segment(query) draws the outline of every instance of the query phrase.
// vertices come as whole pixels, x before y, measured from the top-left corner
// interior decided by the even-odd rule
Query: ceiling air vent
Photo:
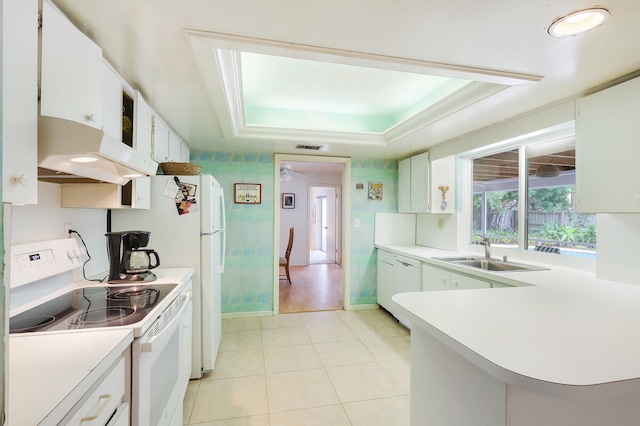
[[[323,146],[315,145],[296,145],[295,149],[306,150],[313,150],[317,151],[321,149],[322,147]]]

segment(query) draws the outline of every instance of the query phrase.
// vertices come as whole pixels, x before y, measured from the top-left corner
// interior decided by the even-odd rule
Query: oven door
[[[184,395],[188,382],[188,377],[184,378],[185,364],[191,362],[190,350],[185,353],[186,340],[191,334],[192,297],[190,290],[178,297],[159,319],[155,322],[145,334],[132,343],[132,425],[136,426],[163,425],[169,425],[174,422],[176,415],[182,416],[182,406]],[[165,317],[165,313],[171,310],[175,312]]]

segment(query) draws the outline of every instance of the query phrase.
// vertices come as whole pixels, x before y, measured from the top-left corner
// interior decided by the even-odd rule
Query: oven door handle
[[[146,353],[153,352],[155,345],[163,346],[165,342],[162,341],[165,335],[170,335],[174,328],[181,325],[177,323],[181,320],[191,298],[191,290],[185,294],[179,296],[184,302],[178,313],[174,315],[173,319],[171,321],[160,333],[156,335],[148,342],[140,344],[140,349],[141,353]]]

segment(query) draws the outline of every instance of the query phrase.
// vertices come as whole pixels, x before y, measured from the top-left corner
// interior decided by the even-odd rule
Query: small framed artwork
[[[283,193],[282,196],[282,208],[285,209],[294,209],[295,207],[295,194],[291,193]]]
[[[383,187],[382,183],[369,183],[368,186],[368,199],[371,200],[378,201],[382,201],[383,197]]]
[[[261,204],[261,184],[239,183],[234,183],[234,202],[238,204]]]

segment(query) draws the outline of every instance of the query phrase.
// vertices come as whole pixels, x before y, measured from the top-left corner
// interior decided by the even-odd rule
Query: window
[[[575,212],[575,141],[572,136],[551,141],[526,145],[473,159],[473,217],[471,241],[477,243],[486,236],[493,245],[504,248],[529,250],[583,257],[595,257],[596,247],[595,214],[580,214]],[[526,191],[527,197],[520,197],[521,191]]]
[[[474,159],[473,164],[473,209],[472,242],[478,242],[486,236],[492,243],[502,245],[503,247],[518,248],[518,240],[519,166],[519,148]]]

